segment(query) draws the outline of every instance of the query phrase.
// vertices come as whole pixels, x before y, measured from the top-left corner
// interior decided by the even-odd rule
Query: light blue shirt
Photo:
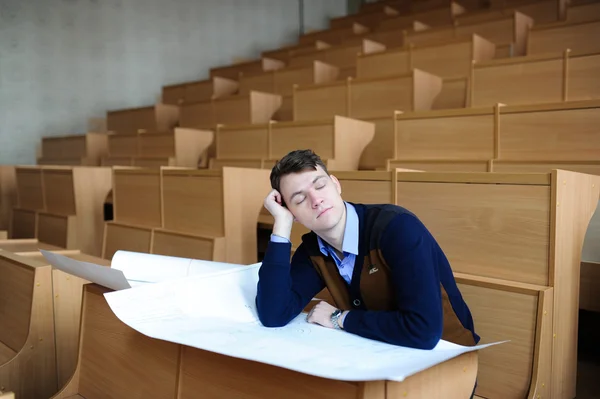
[[[317,238],[320,250],[323,255],[332,257],[337,267],[342,278],[350,285],[354,269],[356,257],[358,256],[359,226],[358,216],[353,205],[345,202],[346,210],[346,222],[342,247],[343,259],[340,259],[335,250],[326,242],[317,236]],[[271,235],[271,241],[276,242],[289,242],[289,240],[276,235]]]

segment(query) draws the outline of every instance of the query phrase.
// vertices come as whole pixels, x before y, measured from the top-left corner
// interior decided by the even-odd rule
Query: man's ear
[[[336,186],[338,193],[339,194],[341,195],[342,191],[341,184],[337,178],[333,175],[330,175],[331,180],[333,181],[335,186]]]

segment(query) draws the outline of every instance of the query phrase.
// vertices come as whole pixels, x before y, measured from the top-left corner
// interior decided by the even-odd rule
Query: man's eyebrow
[[[319,175],[313,179],[312,184],[316,183],[319,179],[326,177],[326,175]],[[290,202],[296,195],[298,195],[302,194],[302,191],[297,191],[293,193],[290,198]]]

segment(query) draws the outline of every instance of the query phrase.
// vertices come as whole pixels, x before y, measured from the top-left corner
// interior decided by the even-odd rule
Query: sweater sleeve
[[[291,243],[276,242],[270,241],[265,256],[259,271],[259,280],[257,288],[256,304],[259,319],[265,327],[279,327],[285,325],[299,314],[300,314],[313,297],[325,287],[324,283],[314,267],[302,244],[296,251],[290,264]]]
[[[441,338],[443,327],[443,314],[440,284],[436,263],[438,247],[431,235],[425,227],[413,214],[399,214],[391,221],[382,236],[380,243],[381,253],[391,269],[398,311],[371,311],[353,310],[348,313],[344,321],[344,330],[368,338],[387,342],[391,344],[421,349],[433,349]]]

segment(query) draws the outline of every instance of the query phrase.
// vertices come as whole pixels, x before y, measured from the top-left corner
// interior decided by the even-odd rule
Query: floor
[[[600,336],[600,313],[594,312],[580,311],[578,358],[577,399],[600,399],[600,344],[599,340]]]

